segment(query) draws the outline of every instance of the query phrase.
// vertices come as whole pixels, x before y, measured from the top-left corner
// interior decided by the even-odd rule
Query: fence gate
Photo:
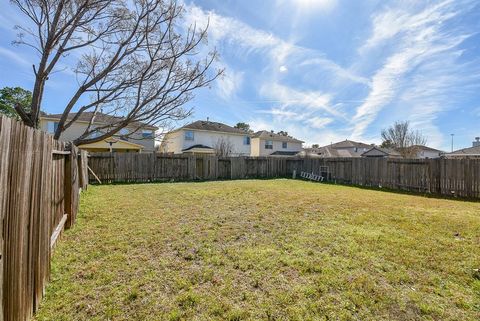
[[[196,179],[203,179],[204,177],[204,160],[202,157],[198,157],[197,159],[196,157]]]

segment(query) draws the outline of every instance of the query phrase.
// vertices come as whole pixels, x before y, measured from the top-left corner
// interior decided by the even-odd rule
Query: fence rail
[[[38,307],[43,296],[50,272],[50,260],[53,246],[64,227],[68,228],[75,222],[78,206],[79,188],[87,188],[88,178],[86,169],[87,153],[79,151],[76,147],[67,148],[66,143],[54,140],[51,136],[41,131],[30,128],[17,121],[4,117],[0,117],[0,221],[2,225],[0,231],[0,320],[29,320]]]
[[[480,159],[397,159],[375,158],[305,158],[253,157],[235,157],[221,158],[213,156],[200,156],[168,155],[160,154],[99,153],[90,155],[88,162],[91,169],[101,181],[110,182],[142,182],[172,180],[206,180],[256,178],[291,177],[295,170],[298,174],[303,171],[319,175],[328,175],[328,179],[339,183],[379,187],[417,192],[475,198],[480,198]],[[90,180],[94,181],[95,177],[90,173]]]

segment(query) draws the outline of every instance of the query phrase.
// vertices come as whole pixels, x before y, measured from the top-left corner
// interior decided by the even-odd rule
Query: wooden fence
[[[75,221],[77,213],[80,189],[84,189],[88,186],[87,165],[87,153],[79,151],[76,147],[68,148],[64,142],[56,141],[49,135],[39,130],[32,129],[14,120],[0,116],[0,220],[1,224],[0,233],[0,320],[29,320],[37,309],[44,294],[46,282],[49,278],[51,253],[56,241],[64,228],[70,227]]]
[[[375,158],[308,158],[248,157],[238,157],[220,158],[213,156],[201,156],[167,155],[161,154],[99,153],[89,155],[89,166],[102,182],[142,182],[172,180],[204,180],[227,179],[291,177],[294,171],[298,174],[303,171],[327,177],[330,181],[345,184],[379,187],[434,194],[451,195],[474,198],[480,198],[480,159],[397,159]],[[90,174],[90,180],[96,179]]]

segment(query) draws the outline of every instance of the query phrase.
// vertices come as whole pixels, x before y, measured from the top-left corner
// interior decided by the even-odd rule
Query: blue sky
[[[233,125],[240,121],[250,123],[255,130],[285,130],[309,144],[318,143],[322,145],[345,139],[359,140],[369,143],[380,143],[380,130],[397,120],[409,120],[413,126],[427,136],[429,146],[450,150],[451,133],[455,133],[455,148],[468,147],[475,136],[480,136],[480,5],[477,0],[416,1],[338,0],[281,0],[259,1],[207,0],[186,1],[186,22],[201,24],[210,21],[208,46],[217,48],[221,56],[216,65],[226,70],[225,76],[214,83],[210,89],[202,89],[189,105],[195,108],[194,116],[178,125],[197,119],[209,119]],[[15,39],[14,25],[22,21],[22,17],[6,0],[0,3],[0,86],[18,86],[32,88],[32,60],[35,56],[28,48],[11,46],[11,41]],[[67,58],[62,67],[49,79],[43,108],[48,112],[60,112],[67,96],[75,87],[75,79]]]

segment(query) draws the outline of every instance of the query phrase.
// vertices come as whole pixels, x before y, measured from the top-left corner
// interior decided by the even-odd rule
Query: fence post
[[[74,223],[77,209],[78,189],[78,173],[77,162],[78,148],[72,145],[70,148],[70,154],[66,155],[65,161],[64,184],[65,209],[64,211],[68,216],[65,226],[66,229],[70,228]]]

